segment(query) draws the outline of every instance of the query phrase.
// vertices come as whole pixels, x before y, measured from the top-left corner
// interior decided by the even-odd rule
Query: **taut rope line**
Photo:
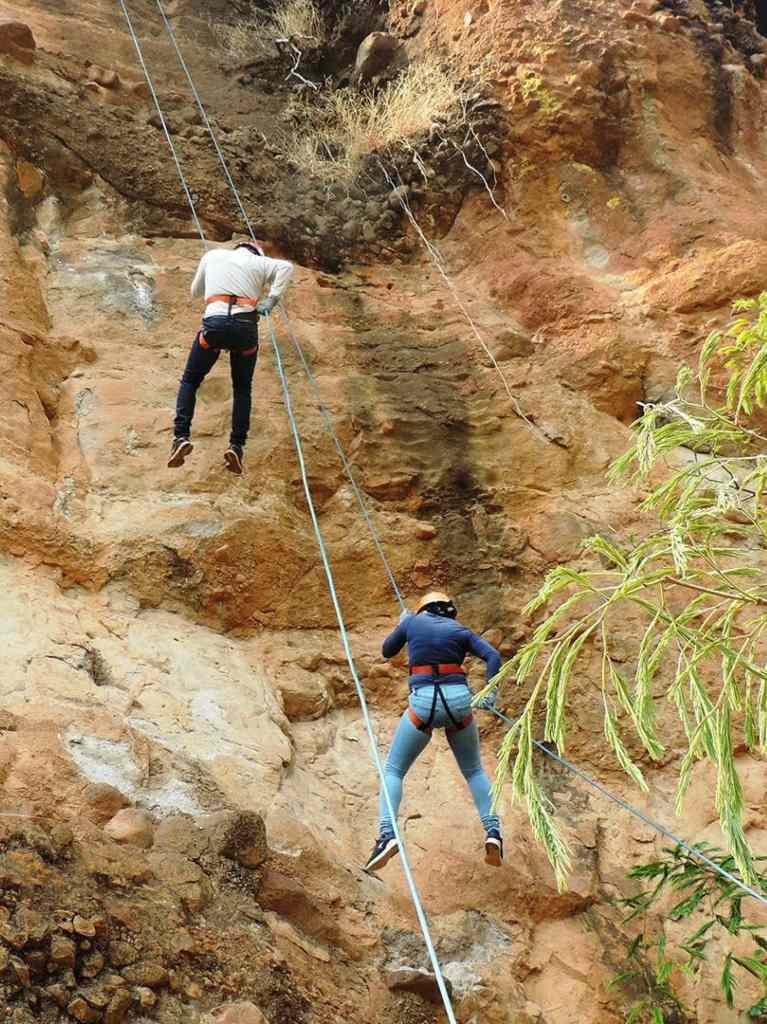
[[[370,744],[371,754],[384,793],[388,811],[392,818],[403,870],[449,1024],[457,1024],[448,989],[430,932],[428,921],[412,871],[403,837],[395,820],[394,809],[385,782],[384,771],[363,687],[358,674],[350,646],[346,625],[338,597],[331,566],[316,512],[306,469],[302,442],[293,411],[290,393],[272,320],[270,314],[267,318],[277,367],[307,503],[325,574],[329,592],[336,616],[344,650],[360,704]],[[151,78],[135,33],[124,0],[118,0],[126,17],[139,56],[140,62],[163,123],[165,123]],[[191,193],[187,186],[180,163],[176,157],[176,163],[190,206],[204,243],[205,237],[199,224]],[[166,129],[166,135],[175,157],[175,150]],[[169,23],[165,20],[166,28],[171,31]]]

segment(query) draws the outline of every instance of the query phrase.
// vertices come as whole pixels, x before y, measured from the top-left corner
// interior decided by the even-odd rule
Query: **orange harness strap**
[[[215,294],[205,299],[206,306],[215,302],[226,302],[230,304],[230,308],[235,305],[240,306],[245,305],[256,306],[260,300],[244,296],[240,296],[229,294]]]
[[[250,348],[234,354],[238,354],[242,356],[250,356],[258,352],[259,346],[258,344]],[[201,348],[209,350],[210,346],[205,337],[204,333],[200,331],[198,336],[198,340]]]
[[[420,731],[431,733],[432,727],[421,719],[416,713],[411,706],[408,706],[407,713],[412,724]],[[473,712],[472,712],[457,725],[446,728],[446,732],[457,731],[461,731],[473,722]]]

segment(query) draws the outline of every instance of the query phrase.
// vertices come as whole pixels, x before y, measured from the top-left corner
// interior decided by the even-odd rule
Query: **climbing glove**
[[[256,307],[256,311],[259,316],[268,316],[276,305],[277,305],[278,299],[270,296],[259,301]]]
[[[482,699],[477,705],[478,708],[482,710],[491,711],[495,709],[497,698],[497,691],[494,690]]]

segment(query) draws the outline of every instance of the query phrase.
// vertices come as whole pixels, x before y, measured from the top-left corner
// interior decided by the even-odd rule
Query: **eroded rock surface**
[[[375,832],[377,781],[311,531],[269,344],[262,345],[246,476],[236,481],[221,470],[230,399],[227,375],[218,368],[200,393],[193,458],[181,473],[165,470],[176,384],[199,315],[186,290],[201,251],[116,4],[95,0],[12,2],[0,9],[0,749],[1,812],[29,817],[0,820],[0,997],[18,1020],[199,1021],[424,1024],[442,1019],[408,895],[395,861],[379,879],[360,871]],[[334,56],[333,76],[351,78],[357,46],[371,32],[389,32],[405,58],[450,53],[460,70],[493,58],[486,103],[486,172],[505,217],[461,158],[434,151],[435,173],[427,183],[415,165],[397,192],[378,179],[365,191],[335,197],[281,155],[277,139],[294,92],[276,55],[240,64],[223,45],[235,5],[181,0],[167,6],[258,230],[270,245],[300,261],[289,310],[405,595],[436,585],[454,592],[462,617],[509,654],[531,630],[520,610],[547,567],[578,558],[582,539],[598,530],[630,531],[640,524],[634,496],[609,489],[604,470],[625,445],[638,402],[663,396],[707,329],[725,315],[731,298],[763,289],[767,265],[764,44],[748,4],[639,0],[393,2],[388,14],[375,4]],[[481,862],[481,832],[443,737],[436,737],[409,776],[402,825],[461,1021],[488,1024],[604,1024],[622,1020],[631,994],[607,986],[622,962],[619,917],[608,901],[626,891],[625,871],[661,845],[653,835],[552,766],[543,779],[577,850],[569,889],[560,895],[521,810],[503,802],[508,866],[494,873]],[[396,615],[392,594],[289,341],[280,333],[319,513],[381,743],[386,745],[404,701],[404,662],[382,663],[379,642]],[[151,4],[134,6],[208,236],[223,240],[238,229],[237,215]],[[569,756],[623,793],[628,788],[602,747],[597,659],[576,685]],[[441,248],[454,283],[530,422],[522,420],[401,212],[403,197]],[[680,831],[693,840],[719,841],[710,779],[700,772]],[[671,734],[667,767],[648,771],[653,795],[633,802],[670,823],[677,740]],[[765,834],[763,766],[742,759],[753,841]],[[688,993],[700,1023],[735,1021],[706,974]],[[481,722],[489,761],[504,734],[493,720]],[[512,715],[523,694],[504,695]]]

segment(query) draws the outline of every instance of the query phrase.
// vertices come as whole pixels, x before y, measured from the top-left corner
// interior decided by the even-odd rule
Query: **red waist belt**
[[[409,671],[411,675],[436,675],[465,674],[465,670],[461,665],[455,664],[439,664],[437,665],[411,665]]]
[[[230,294],[215,294],[205,299],[206,306],[215,302],[226,302],[233,306],[241,306],[245,305],[256,306],[259,300],[243,296],[239,296]]]

